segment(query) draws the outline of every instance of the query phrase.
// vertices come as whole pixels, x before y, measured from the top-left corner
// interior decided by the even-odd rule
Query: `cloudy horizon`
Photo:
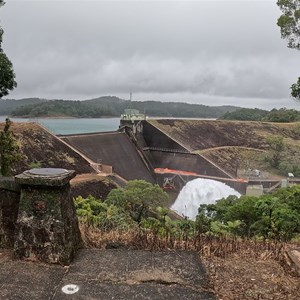
[[[213,106],[218,105],[232,105],[267,109],[283,107],[299,109],[300,103],[292,100],[289,87],[300,75],[300,52],[287,48],[287,42],[280,38],[280,31],[276,24],[281,12],[274,1],[103,1],[24,1],[10,0],[0,9],[1,25],[4,30],[3,48],[14,66],[18,87],[6,97],[18,99],[32,97],[52,99],[84,100],[112,94],[124,99],[129,99],[129,92],[133,91],[133,100],[179,101]]]

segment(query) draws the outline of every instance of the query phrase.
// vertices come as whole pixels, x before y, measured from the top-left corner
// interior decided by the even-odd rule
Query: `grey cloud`
[[[18,97],[37,96],[51,98],[85,99],[106,94],[125,95],[131,89],[144,100],[149,99],[183,101],[226,104],[236,101],[237,106],[250,104],[280,106],[286,102],[294,105],[289,98],[289,86],[300,74],[299,52],[287,49],[285,41],[281,40],[276,20],[280,13],[275,3],[266,1],[254,2],[221,1],[177,2],[134,2],[76,1],[11,1],[1,8],[2,20],[1,24],[5,30],[4,49],[12,61],[17,75],[18,87],[9,97]]]

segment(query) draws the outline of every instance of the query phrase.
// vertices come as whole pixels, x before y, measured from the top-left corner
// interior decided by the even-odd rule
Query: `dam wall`
[[[188,150],[187,146],[181,145],[176,141],[160,130],[148,122],[143,120],[140,131],[142,132],[143,141],[148,146],[144,148],[144,153],[155,168],[167,168],[193,172],[203,175],[213,176],[218,177],[231,178],[231,176],[220,168],[200,155],[192,153]]]
[[[108,165],[112,166],[113,172],[117,173],[126,180],[141,179],[154,183],[155,181],[154,177],[150,170],[147,167],[134,144],[126,134],[121,132],[111,132],[107,133],[85,134],[64,136],[60,137],[67,143],[78,150],[95,163]]]
[[[196,154],[186,153],[180,153],[163,151],[149,150],[151,154],[152,160],[155,168],[167,168],[191,172],[194,172],[198,174],[217,177],[223,177],[228,178],[228,175],[220,170],[222,169],[217,168],[202,157]]]
[[[147,121],[143,121],[141,131],[142,129],[142,133],[144,140],[148,147],[165,148],[174,150],[187,151],[186,149],[171,138],[148,122]]]

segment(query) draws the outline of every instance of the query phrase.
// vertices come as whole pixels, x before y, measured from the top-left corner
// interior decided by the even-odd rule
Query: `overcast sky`
[[[133,93],[133,100],[147,100],[178,101],[210,105],[225,105],[229,104],[247,107],[271,108],[288,107],[300,108],[300,104],[291,99],[289,87],[300,75],[300,51],[287,49],[287,42],[280,38],[280,31],[276,24],[280,11],[274,1],[140,1],[47,1],[7,0],[5,6],[0,9],[1,25],[5,31],[3,45],[4,50],[13,63],[18,86],[7,98],[38,97],[52,99],[88,99],[106,95],[116,95],[128,100],[130,89]]]

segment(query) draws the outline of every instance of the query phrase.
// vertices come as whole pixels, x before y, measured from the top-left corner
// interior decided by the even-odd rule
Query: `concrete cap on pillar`
[[[29,170],[25,171],[21,174],[15,176],[16,183],[20,185],[33,185],[54,186],[62,186],[68,184],[71,179],[76,175],[74,170],[69,170],[58,168],[36,168]]]

